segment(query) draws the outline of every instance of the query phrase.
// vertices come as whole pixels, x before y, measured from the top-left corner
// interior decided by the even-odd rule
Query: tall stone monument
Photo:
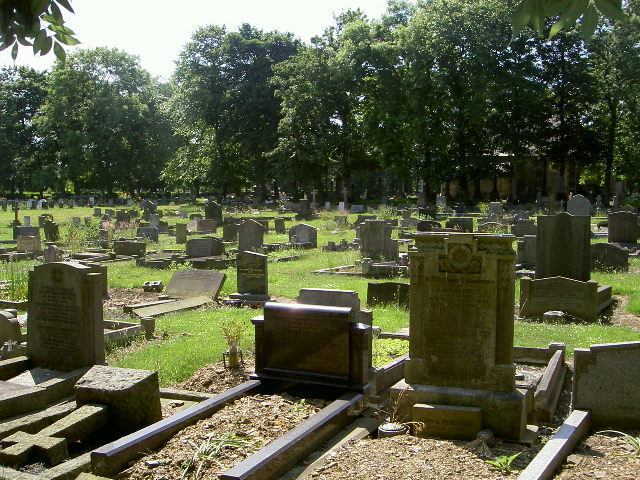
[[[27,354],[31,359],[34,366],[51,368],[57,370],[68,371],[87,366],[104,363],[104,343],[102,299],[103,280],[101,274],[92,272],[90,267],[70,262],[57,262],[38,265],[29,273],[28,314],[27,327],[28,331]]]
[[[410,252],[410,343],[409,358],[405,364],[405,379],[391,388],[392,404],[397,404],[402,417],[425,423],[424,433],[452,438],[474,438],[479,428],[490,428],[496,435],[506,439],[521,440],[527,436],[528,392],[515,388],[515,367],[513,361],[515,254],[511,246],[515,237],[508,235],[440,233],[416,233],[416,250]]]
[[[271,299],[268,293],[268,282],[267,255],[246,251],[238,252],[236,261],[237,269],[237,292],[230,295],[229,298],[243,300],[251,302],[265,302]]]

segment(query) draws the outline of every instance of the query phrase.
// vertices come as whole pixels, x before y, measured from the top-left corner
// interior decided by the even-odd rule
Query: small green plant
[[[247,324],[244,319],[236,317],[227,317],[221,323],[220,328],[223,336],[227,342],[228,346],[233,344],[239,345],[244,336],[247,329]]]
[[[23,300],[27,298],[28,290],[28,277],[31,264],[18,263],[11,261],[0,265],[0,296],[8,300],[15,301]]]
[[[519,456],[521,452],[515,454],[510,456],[503,455],[495,457],[493,459],[489,459],[483,460],[492,466],[501,472],[501,473],[506,474],[512,471],[512,462]]]
[[[291,411],[294,412],[299,412],[306,404],[306,400],[303,398],[296,402],[291,406]]]
[[[613,454],[617,456],[621,456],[640,457],[640,433],[636,436],[631,435],[624,432],[613,430],[604,430],[597,432],[599,434],[610,433],[622,436],[623,441],[635,452],[628,454]]]
[[[213,438],[213,434],[209,435],[205,441],[198,447],[192,442],[188,442],[193,446],[197,448],[196,452],[188,462],[182,462],[183,468],[181,479],[184,479],[188,473],[198,461],[200,459],[208,460],[217,457],[225,447],[235,448],[254,445],[256,442],[252,440],[245,440],[237,436],[232,432],[227,432],[220,438]],[[206,462],[201,460],[193,478],[196,480],[200,478],[201,472]]]

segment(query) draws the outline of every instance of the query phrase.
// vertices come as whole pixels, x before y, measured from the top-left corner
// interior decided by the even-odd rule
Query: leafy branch
[[[513,38],[515,38],[527,25],[531,25],[541,37],[544,37],[545,21],[547,17],[558,17],[549,32],[548,39],[553,38],[558,32],[571,26],[580,20],[580,30],[585,41],[589,41],[593,35],[602,15],[612,20],[620,20],[624,16],[621,0],[521,0],[516,8],[512,17]]]
[[[34,54],[47,55],[53,47],[54,54],[60,61],[64,62],[66,58],[66,53],[62,45],[72,46],[80,43],[74,36],[74,31],[65,25],[61,7],[74,14],[69,0],[0,0],[0,51],[12,47],[11,54],[14,61],[17,57],[19,45],[32,46]]]

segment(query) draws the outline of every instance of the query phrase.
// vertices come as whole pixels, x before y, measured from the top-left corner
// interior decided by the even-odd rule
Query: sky
[[[207,25],[226,25],[228,31],[236,30],[243,22],[265,31],[277,30],[283,32],[290,32],[307,43],[314,35],[321,35],[327,27],[334,24],[333,16],[351,8],[360,8],[371,19],[380,18],[386,9],[387,0],[71,0],[75,15],[63,10],[66,25],[72,29],[82,44],[77,47],[66,47],[67,53],[71,53],[77,48],[89,48],[102,47],[117,48],[139,57],[141,65],[153,75],[168,79],[173,71],[179,53],[197,28]],[[50,68],[56,58],[52,52],[43,57],[33,55],[31,47],[20,46],[16,65],[28,65],[40,70]],[[9,49],[0,52],[0,66],[9,66],[14,64]]]

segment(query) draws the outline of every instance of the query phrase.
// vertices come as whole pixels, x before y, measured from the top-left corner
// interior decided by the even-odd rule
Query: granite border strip
[[[522,471],[517,480],[544,480],[552,478],[556,470],[560,467],[567,457],[573,450],[576,444],[589,432],[590,426],[590,412],[581,410],[574,410],[557,431],[547,442],[542,449],[523,471]]]

